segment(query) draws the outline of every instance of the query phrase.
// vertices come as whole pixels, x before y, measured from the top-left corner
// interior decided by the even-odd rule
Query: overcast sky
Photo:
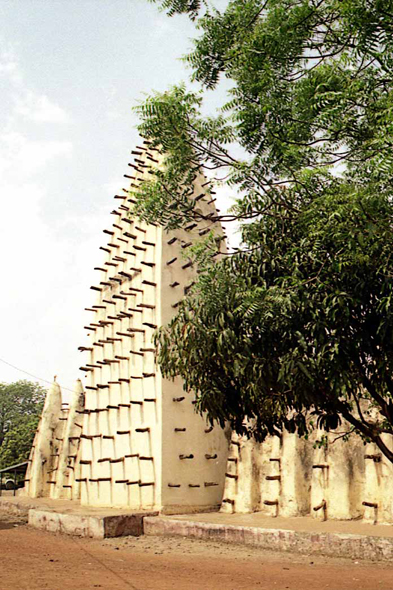
[[[146,0],[0,0],[0,175],[1,207],[0,226],[2,283],[0,293],[2,314],[0,359],[49,382],[56,373],[63,388],[70,388],[80,375],[81,356],[76,349],[86,341],[83,325],[89,320],[84,308],[93,302],[94,294],[89,288],[96,280],[94,268],[101,262],[99,247],[104,242],[102,230],[110,224],[115,195],[124,186],[130,152],[138,142],[136,115],[131,110],[146,93],[163,89],[188,78],[189,74],[179,59],[190,48],[193,26],[186,17],[169,18]],[[0,381],[9,382],[30,377],[0,361]]]

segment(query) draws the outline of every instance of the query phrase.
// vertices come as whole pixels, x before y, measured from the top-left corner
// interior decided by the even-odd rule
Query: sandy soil
[[[101,541],[81,539],[42,532],[26,526],[22,520],[0,513],[0,589],[43,590],[82,590],[94,588],[109,590],[174,590],[323,590],[393,590],[393,566],[382,563],[359,562],[341,559],[308,557],[263,551],[244,547],[176,538],[149,537],[113,539]]]

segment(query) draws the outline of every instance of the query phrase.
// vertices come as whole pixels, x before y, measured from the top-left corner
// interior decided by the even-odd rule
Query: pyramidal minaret
[[[222,497],[228,444],[221,428],[212,428],[194,411],[193,398],[185,393],[180,379],[173,382],[163,378],[155,360],[153,335],[158,326],[167,324],[176,312],[178,304],[195,282],[195,270],[186,250],[200,237],[212,229],[221,240],[223,236],[221,225],[214,221],[217,212],[205,178],[197,177],[194,184],[194,194],[204,218],[200,223],[194,222],[179,230],[168,232],[156,225],[144,223],[129,216],[129,206],[133,203],[132,190],[123,189],[123,194],[114,196],[118,206],[112,211],[112,223],[104,232],[106,239],[102,247],[104,259],[96,269],[100,280],[91,287],[96,294],[96,302],[88,309],[92,315],[91,323],[86,326],[90,343],[80,349],[88,354],[82,370],[87,374],[86,402],[81,443],[81,503],[92,505],[113,505],[148,508],[153,507],[169,512],[181,509],[198,510],[219,505]],[[159,154],[145,143],[133,152],[131,188],[149,178],[149,171],[159,164]]]
[[[153,336],[156,329],[170,321],[182,299],[194,284],[196,271],[186,251],[192,244],[210,231],[214,232],[223,252],[225,248],[224,237],[212,196],[205,178],[201,176],[194,178],[194,194],[202,220],[175,231],[166,231],[158,225],[145,223],[131,216],[132,189],[150,177],[149,172],[159,164],[159,154],[145,142],[133,152],[132,173],[126,175],[131,184],[115,197],[116,206],[111,213],[111,222],[104,231],[105,239],[101,247],[102,259],[97,267],[98,281],[90,288],[95,292],[96,299],[87,309],[91,316],[91,322],[86,327],[88,342],[78,349],[86,356],[81,369],[86,377],[85,396],[78,386],[70,408],[62,407],[59,386],[55,383],[49,393],[51,413],[49,418],[41,421],[32,450],[25,491],[27,495],[80,500],[82,505],[126,507],[132,509],[157,509],[165,513],[205,510],[220,506],[222,498],[228,449],[228,441],[222,429],[210,426],[203,417],[195,413],[193,396],[185,393],[180,379],[173,381],[164,379],[156,362]]]

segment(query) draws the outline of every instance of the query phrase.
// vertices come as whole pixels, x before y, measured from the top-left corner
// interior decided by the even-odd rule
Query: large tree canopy
[[[391,309],[393,286],[393,252],[392,209],[388,197],[370,197],[341,184],[340,193],[327,191],[321,196],[310,201],[300,213],[265,217],[250,228],[247,242],[253,251],[242,253],[206,270],[192,296],[187,299],[171,324],[160,332],[160,361],[166,376],[183,376],[186,389],[198,392],[200,408],[223,425],[228,419],[238,433],[252,434],[262,440],[268,434],[276,434],[284,428],[303,434],[307,432],[307,413],[315,411],[320,427],[336,428],[342,416],[366,438],[374,441],[391,461],[393,454],[381,439],[381,433],[393,433],[393,316]]]
[[[222,220],[243,220],[243,248],[211,268],[198,251],[201,268],[200,279],[170,325],[161,330],[159,360],[166,376],[182,375],[187,389],[196,391],[200,409],[221,423],[228,419],[238,432],[252,434],[260,439],[285,427],[303,434],[307,428],[307,412],[315,412],[319,425],[334,429],[343,416],[366,440],[373,440],[392,462],[393,453],[383,441],[383,433],[393,433],[393,384],[391,377],[393,348],[391,302],[393,282],[392,244],[393,112],[393,2],[382,0],[230,0],[222,12],[199,0],[163,0],[157,3],[170,14],[187,13],[195,22],[199,34],[187,59],[201,92],[189,92],[184,85],[153,96],[139,107],[141,133],[163,152],[164,166],[151,175],[151,180],[135,188],[135,212],[147,221],[158,221],[166,228],[178,227],[192,219],[205,219],[197,209],[191,183],[199,170],[238,191],[238,202]],[[217,89],[222,75],[231,80],[228,100],[220,113],[213,117],[202,116],[203,94]],[[206,249],[215,242],[206,240]]]
[[[10,384],[4,383],[0,383],[0,468],[13,464],[27,460],[31,446],[43,406],[46,393],[45,389],[39,385],[25,380],[21,380]]]
[[[353,182],[369,185],[370,181],[384,187],[390,184],[393,163],[392,140],[393,2],[386,0],[230,0],[224,13],[207,8],[196,22],[200,35],[195,41],[194,51],[186,58],[204,93],[216,89],[223,75],[232,81],[229,99],[220,114],[215,117],[202,117],[201,112],[203,93],[187,92],[183,86],[153,96],[138,108],[142,120],[141,133],[165,151],[166,168],[140,191],[136,210],[148,219],[158,219],[167,224],[179,224],[194,214],[190,192],[194,171],[200,167],[222,171],[227,183],[246,193],[236,214],[240,218],[259,214],[282,199],[278,187],[291,184],[308,186],[301,174],[304,168],[319,175],[320,169],[336,167]],[[171,13],[188,11],[195,18],[201,3],[190,0],[165,0],[162,4]]]

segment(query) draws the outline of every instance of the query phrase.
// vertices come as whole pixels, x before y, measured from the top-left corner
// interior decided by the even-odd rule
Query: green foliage
[[[0,448],[0,466],[5,467],[23,462],[28,459],[35,432],[37,428],[39,420],[39,416],[35,416],[33,417],[26,417],[22,419],[8,431]]]
[[[0,468],[27,460],[38,422],[41,414],[46,393],[45,389],[39,385],[28,381],[22,380],[10,384],[0,383]]]
[[[212,268],[205,262],[194,289],[169,327],[162,329],[158,337],[161,367],[167,376],[182,375],[186,389],[197,392],[199,409],[222,424],[228,419],[237,431],[261,438],[286,428],[306,435],[309,413],[315,412],[317,425],[334,430],[344,417],[365,439],[374,441],[392,462],[393,455],[380,438],[384,432],[392,433],[393,415],[392,354],[392,252],[393,6],[392,0],[229,0],[222,11],[197,2],[166,0],[157,3],[171,14],[188,13],[195,21],[198,32],[193,51],[185,58],[202,90],[191,94],[184,85],[153,96],[138,108],[141,134],[162,152],[163,164],[135,193],[135,212],[148,221],[157,221],[167,228],[179,227],[198,216],[192,182],[198,172],[217,177],[238,193],[237,203],[223,219],[243,221],[243,249]],[[215,117],[203,116],[204,93],[217,89],[223,76],[231,80],[226,104]]]
[[[202,101],[201,94],[186,91],[185,85],[173,88],[162,94],[156,94],[149,98],[136,109],[142,121],[139,128],[141,135],[161,151],[161,166],[151,170],[151,180],[142,184],[132,192],[137,201],[132,211],[147,222],[158,221],[168,229],[177,228],[196,218],[203,219],[203,215],[197,212],[193,184],[198,172],[204,167],[220,167],[227,150],[222,146],[233,139],[231,127],[227,125],[223,116],[203,119],[199,113]],[[211,188],[207,187],[205,193],[210,194]]]
[[[391,73],[393,66],[393,4],[391,0],[369,2],[362,0],[230,0],[223,12],[207,7],[201,12],[187,1],[169,0],[160,4],[173,13],[187,11],[194,17],[200,14],[196,22],[200,34],[194,43],[194,51],[185,58],[191,67],[194,79],[200,82],[204,90],[216,88],[222,75],[233,83],[226,105],[216,117],[203,117],[201,113],[202,96],[187,92],[183,86],[153,96],[138,108],[141,119],[141,133],[164,151],[168,170],[152,181],[150,187],[136,193],[138,201],[137,211],[147,219],[155,213],[162,223],[170,225],[191,217],[194,205],[189,187],[193,172],[199,167],[225,171],[228,183],[249,194],[262,195],[265,207],[271,206],[271,189],[285,182],[296,184],[303,169],[318,170],[340,164],[342,172],[353,182],[364,184],[371,180],[384,188],[390,181],[393,163],[391,148],[393,100]],[[171,214],[161,220],[163,206],[169,204],[171,194],[175,197],[171,205]],[[238,157],[239,150],[231,149],[237,144],[242,147],[243,158]],[[189,169],[189,176],[185,178],[184,168]],[[251,207],[249,215],[259,212]]]
[[[161,3],[162,9],[166,10],[169,16],[175,15],[176,13],[181,14],[188,14],[193,21],[197,16],[202,4],[202,0],[162,0]],[[156,0],[149,0],[152,2],[156,2]]]
[[[317,425],[328,430],[338,428],[342,416],[361,433],[384,447],[379,435],[384,432],[393,433],[393,384],[390,377],[393,370],[393,315],[391,309],[393,290],[392,234],[393,209],[389,195],[370,196],[361,190],[354,192],[352,186],[333,180],[320,197],[303,201],[300,211],[289,213],[284,205],[276,207],[277,216],[267,216],[245,228],[250,248],[205,271],[169,326],[162,328],[157,337],[160,348],[159,361],[165,376],[182,375],[186,390],[197,392],[199,408],[222,425],[228,420],[238,433],[252,435],[261,440],[268,434],[278,433],[284,427],[304,435],[307,431],[307,414],[318,414]],[[297,194],[287,189],[285,199],[288,204],[297,199]],[[379,410],[380,418],[370,414],[372,406]]]

